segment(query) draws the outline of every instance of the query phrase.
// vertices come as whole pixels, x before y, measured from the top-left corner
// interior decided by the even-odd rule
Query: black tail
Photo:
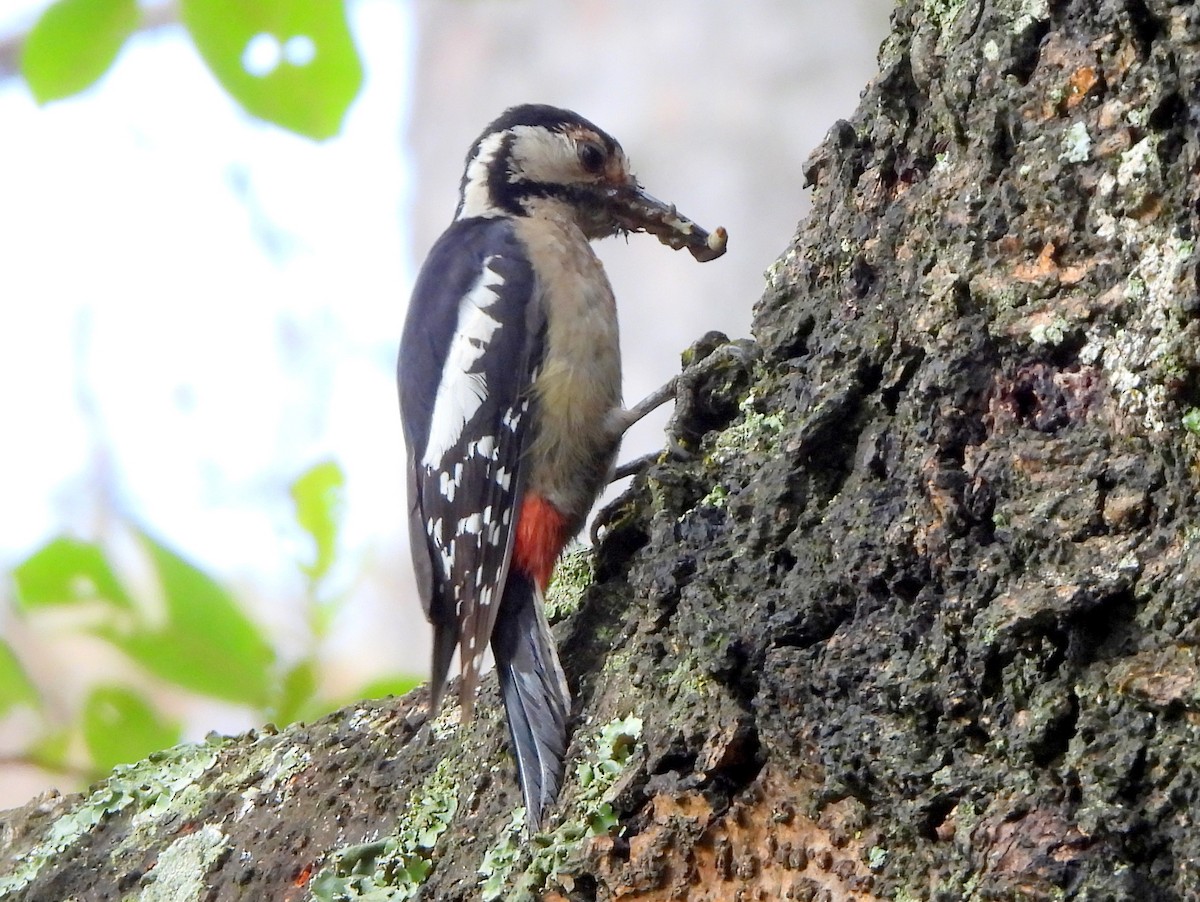
[[[457,623],[445,624],[433,620],[434,628],[433,654],[430,685],[429,719],[436,717],[440,709],[447,683],[448,675],[457,642]]]
[[[570,699],[553,640],[546,622],[540,595],[530,577],[514,568],[509,573],[491,642],[496,664],[530,830],[536,830],[540,825],[544,809],[556,799],[562,783],[567,737],[566,723],[570,709]]]

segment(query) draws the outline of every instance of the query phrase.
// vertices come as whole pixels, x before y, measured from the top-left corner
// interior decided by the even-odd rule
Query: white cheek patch
[[[534,126],[516,126],[509,131],[516,137],[510,149],[509,182],[527,181],[563,184],[579,181],[583,174],[579,166],[573,141],[564,134]]]
[[[482,405],[487,396],[487,381],[484,373],[471,370],[486,352],[490,341],[503,324],[488,312],[498,299],[498,288],[503,285],[503,277],[488,267],[494,257],[488,257],[479,278],[460,303],[455,335],[451,343],[437,392],[430,422],[430,431],[422,461],[426,467],[437,468],[446,454],[459,440],[466,424]]]

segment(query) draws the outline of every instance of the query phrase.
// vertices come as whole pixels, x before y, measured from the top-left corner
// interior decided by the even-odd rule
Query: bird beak
[[[644,232],[654,235],[661,242],[677,250],[686,248],[698,262],[712,261],[725,253],[727,244],[727,231],[721,226],[710,233],[677,212],[674,206],[666,204],[645,193],[636,183],[609,188],[606,193],[608,210],[620,229],[630,232]]]

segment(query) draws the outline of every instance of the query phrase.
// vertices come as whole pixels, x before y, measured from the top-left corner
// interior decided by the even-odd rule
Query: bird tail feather
[[[532,579],[515,568],[509,575],[492,639],[492,644],[520,783],[531,831],[539,828],[544,810],[556,799],[562,783],[567,739],[567,721],[570,710],[570,698],[565,679],[545,617],[541,595]]]
[[[438,714],[447,685],[449,671],[456,645],[456,629],[454,625],[435,624],[433,658],[430,686],[429,718],[433,719]]]

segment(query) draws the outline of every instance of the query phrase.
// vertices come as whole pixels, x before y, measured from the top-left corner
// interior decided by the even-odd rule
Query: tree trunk
[[[453,709],[425,726],[422,696],[357,706],[311,726],[171,751],[117,775],[86,797],[48,799],[6,816],[0,886],[14,898],[370,899],[1088,899],[1179,900],[1200,897],[1200,773],[1200,515],[1200,374],[1195,227],[1200,208],[1200,7],[1157,0],[930,0],[902,3],[858,113],[834,127],[803,173],[815,186],[815,210],[771,273],[755,317],[758,356],[718,353],[681,399],[675,439],[694,453],[662,457],[606,515],[590,584],[578,586],[585,557],[570,559],[556,597],[559,640],[577,713],[566,787],[544,835],[526,839],[494,681],[486,685],[475,724],[458,727]]]

